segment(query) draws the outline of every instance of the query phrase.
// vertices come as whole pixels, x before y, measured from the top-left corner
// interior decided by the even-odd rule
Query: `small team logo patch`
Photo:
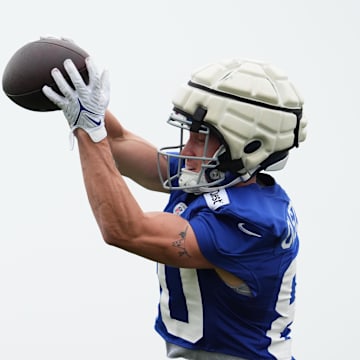
[[[210,209],[215,210],[220,207],[226,205],[230,203],[226,190],[222,189],[209,193],[205,194],[204,197],[208,206]]]
[[[186,210],[187,206],[185,203],[181,202],[174,206],[173,213],[176,215],[180,215]]]

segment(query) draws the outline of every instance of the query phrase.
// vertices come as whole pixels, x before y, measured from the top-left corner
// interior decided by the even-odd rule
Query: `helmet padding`
[[[306,139],[306,122],[302,115],[303,99],[297,90],[282,71],[270,64],[258,61],[233,59],[223,61],[205,66],[194,72],[189,83],[181,87],[173,100],[175,108],[191,117],[200,106],[207,109],[203,122],[216,129],[221,135],[229,152],[227,162],[236,161],[243,166],[236,170],[240,174],[251,172],[258,168],[264,168],[264,162],[268,168],[272,163],[266,159],[271,160],[271,155],[280,152],[285,152]],[[279,155],[281,161],[285,157],[283,153]],[[277,160],[276,156],[272,157]]]

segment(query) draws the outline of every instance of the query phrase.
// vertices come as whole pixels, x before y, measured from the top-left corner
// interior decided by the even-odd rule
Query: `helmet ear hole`
[[[260,148],[262,144],[261,141],[257,140],[253,140],[244,147],[244,152],[247,154],[253,153],[254,152]]]

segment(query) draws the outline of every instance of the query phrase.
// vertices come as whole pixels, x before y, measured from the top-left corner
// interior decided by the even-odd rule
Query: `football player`
[[[302,113],[303,99],[284,73],[269,63],[254,60],[230,59],[208,64],[195,71],[188,83],[181,86],[173,101],[173,108],[167,122],[179,131],[180,143],[159,150],[145,140],[126,129],[108,109],[109,97],[109,77],[106,71],[99,73],[91,58],[87,58],[89,85],[85,84],[71,60],[64,61],[65,68],[75,88],[71,87],[57,68],[51,71],[60,93],[56,93],[49,87],[43,87],[44,94],[62,110],[77,141],[85,184],[89,201],[105,242],[112,245],[156,262],[160,288],[159,305],[155,328],[165,341],[168,357],[203,360],[252,360],[267,359],[294,360],[291,347],[291,328],[294,318],[296,275],[296,262],[299,246],[296,214],[288,195],[268,172],[283,169],[288,159],[290,150],[306,139],[306,121]],[[128,188],[124,177],[129,177],[149,190],[169,192],[169,200],[164,211],[144,212]]]

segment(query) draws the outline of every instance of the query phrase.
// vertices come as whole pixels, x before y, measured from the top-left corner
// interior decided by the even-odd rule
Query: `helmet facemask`
[[[196,115],[192,118],[187,114],[177,112],[175,108],[169,118],[167,123],[180,129],[180,138],[179,145],[175,146],[162,147],[158,152],[158,165],[161,157],[167,159],[167,171],[165,179],[161,174],[160,167],[158,167],[161,180],[165,189],[172,190],[182,190],[189,193],[196,193],[211,192],[219,188],[223,184],[226,179],[226,173],[218,170],[219,163],[219,158],[226,150],[225,145],[221,144],[212,156],[207,155],[209,142],[211,136],[216,136],[213,129],[209,126],[201,121],[195,119]],[[196,132],[205,136],[203,152],[202,156],[194,156],[182,155],[181,153],[186,143],[186,132]],[[189,160],[201,161],[200,171],[197,172],[186,169],[185,164]],[[170,163],[176,159],[176,172],[171,176],[170,169]]]

